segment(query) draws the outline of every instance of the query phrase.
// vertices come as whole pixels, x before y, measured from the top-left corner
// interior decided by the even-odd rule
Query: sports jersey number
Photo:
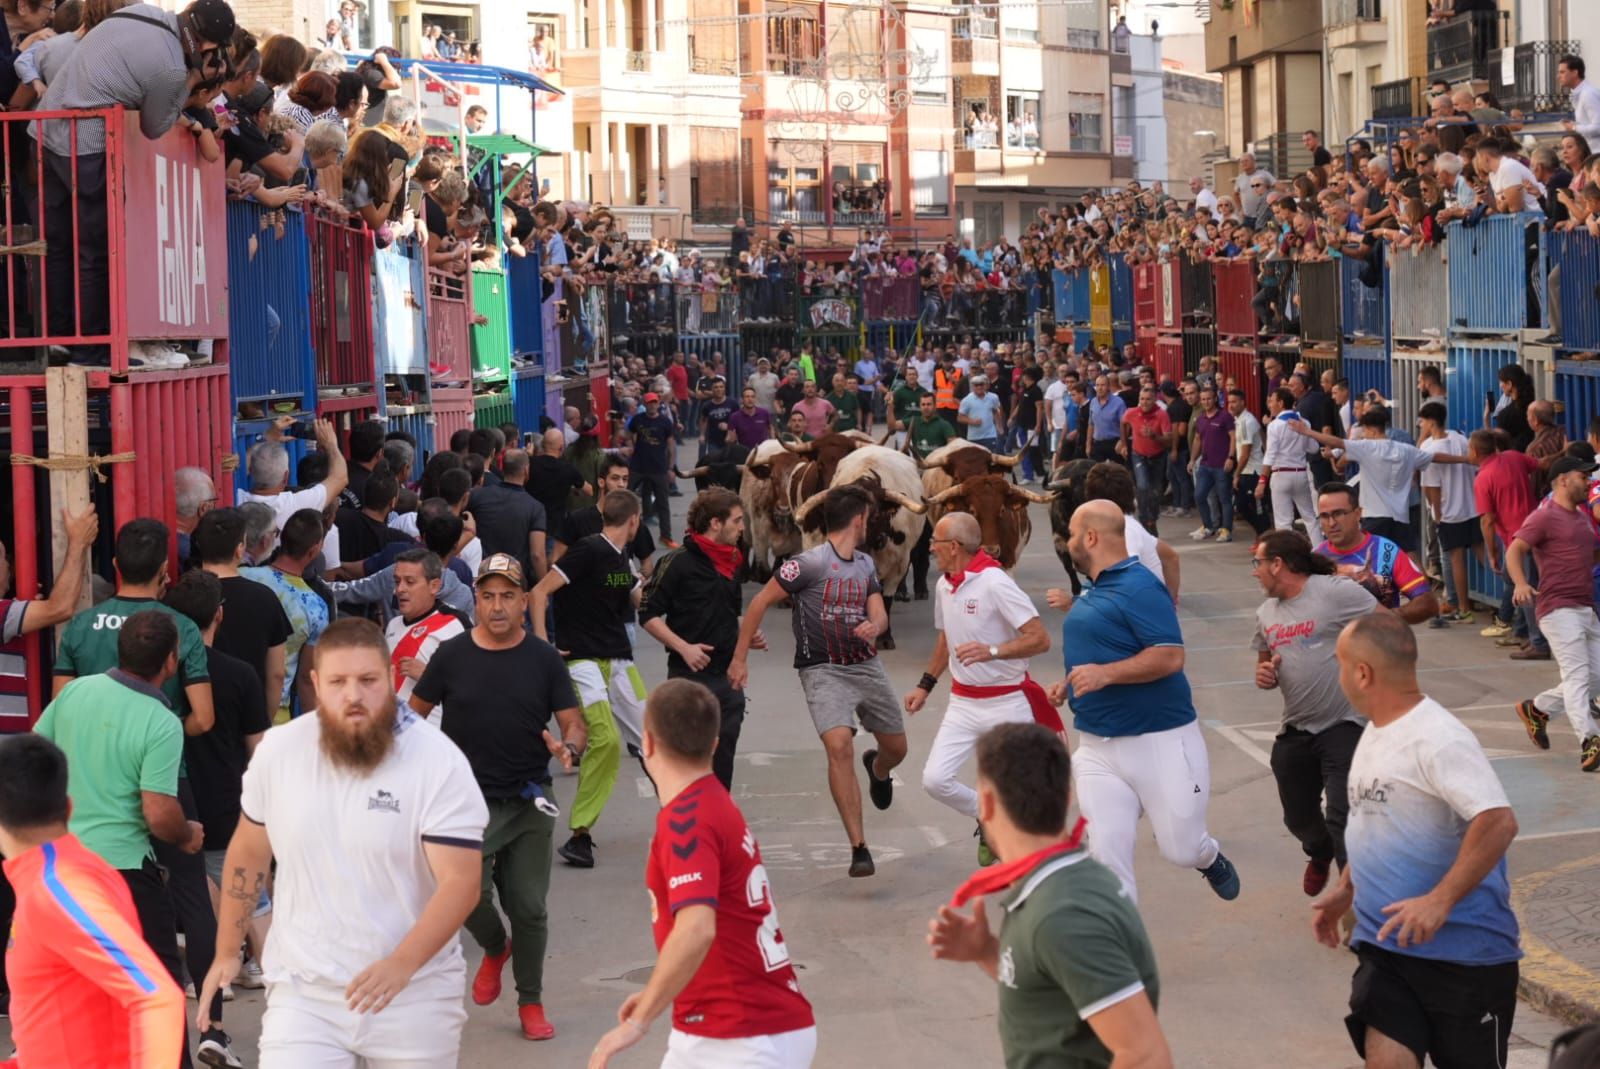
[[[747,902],[753,908],[764,905],[768,908],[765,917],[757,933],[757,940],[766,970],[770,972],[789,964],[790,954],[780,932],[778,920],[770,892],[770,885],[764,865],[757,864],[752,869],[747,880]]]

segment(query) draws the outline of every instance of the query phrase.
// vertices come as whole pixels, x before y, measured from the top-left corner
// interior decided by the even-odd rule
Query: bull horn
[[[1071,484],[1067,481],[1058,481],[1045,484],[1045,489],[1058,492],[1068,489]]]
[[[707,476],[709,473],[709,466],[697,467],[686,473],[678,470],[674,467],[674,473],[677,478],[684,479],[693,479]]]
[[[806,500],[793,510],[792,515],[793,522],[797,527],[801,525],[811,509],[817,505],[825,498],[827,491],[823,490],[809,496]]]
[[[815,442],[797,443],[791,443],[779,438],[780,443],[784,449],[792,453],[804,455],[810,455],[814,452]]]
[[[885,432],[884,436],[880,439],[876,443],[880,446],[885,446],[894,433],[892,428]]]
[[[1007,468],[1011,468],[1017,465],[1023,457],[1023,451],[1019,450],[1015,455],[1006,455],[998,454],[991,457],[991,464],[998,465]]]
[[[916,514],[925,514],[927,510],[927,505],[921,502],[917,502],[903,495],[891,490],[884,490],[884,496],[887,501]]]
[[[942,504],[946,501],[955,497],[963,492],[964,488],[963,484],[957,484],[942,491],[926,501],[926,505],[935,505]]]
[[[1047,504],[1053,503],[1054,499],[1053,495],[1035,492],[1015,486],[1011,486],[1011,491],[1021,496],[1032,503]]]

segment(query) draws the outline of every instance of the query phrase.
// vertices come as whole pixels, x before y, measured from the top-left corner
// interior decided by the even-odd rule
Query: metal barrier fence
[[[373,262],[374,294],[374,311],[380,374],[421,376],[424,382],[431,381],[427,348],[425,268],[420,250],[412,254],[398,244],[376,253]],[[459,375],[463,369],[453,369],[453,373]]]
[[[1089,320],[1091,331],[1091,341],[1101,346],[1111,345],[1113,338],[1113,324],[1111,268],[1102,262],[1089,269]]]
[[[472,416],[473,426],[481,428],[497,428],[506,423],[516,423],[516,409],[511,385],[509,382],[498,388],[473,395],[472,400],[473,407]],[[537,424],[531,428],[524,428],[518,423],[519,432],[525,432],[537,429]]]
[[[1491,334],[1546,327],[1547,271],[1542,214],[1523,214],[1486,216],[1471,228],[1458,221],[1448,224],[1447,250],[1451,332],[1462,334]]]
[[[1122,346],[1131,343],[1134,337],[1133,322],[1134,288],[1133,273],[1122,254],[1111,253],[1107,259],[1110,275],[1112,330],[1112,344]]]
[[[1215,316],[1214,283],[1214,264],[1208,259],[1196,259],[1180,254],[1179,263],[1182,280],[1182,296],[1186,302],[1181,309],[1189,325],[1211,324]]]
[[[1586,437],[1588,422],[1600,413],[1600,362],[1561,360],[1554,364],[1554,396],[1562,408],[1564,425],[1569,439],[1582,440]]]
[[[470,383],[472,379],[472,349],[470,337],[470,316],[467,303],[467,280],[430,266],[427,270],[426,309],[427,358],[430,363],[449,369],[436,377],[440,383]]]
[[[1383,395],[1390,400],[1393,425],[1415,433],[1419,411],[1425,401],[1418,386],[1419,373],[1425,368],[1434,368],[1443,375],[1445,370],[1446,352],[1423,353],[1396,351],[1391,354],[1391,389]]]
[[[1434,244],[1390,251],[1388,276],[1391,338],[1397,342],[1422,342],[1430,339],[1442,341],[1448,332],[1450,323],[1450,288],[1443,244]]]
[[[1199,362],[1202,357],[1215,355],[1217,337],[1214,331],[1206,328],[1190,328],[1184,330],[1182,334],[1183,357],[1185,373],[1192,376],[1199,370]]]
[[[474,315],[470,331],[473,381],[480,385],[509,383],[512,347],[511,342],[506,280],[503,271],[473,269],[471,273],[472,296],[471,311]]]
[[[530,250],[526,256],[508,258],[505,268],[510,316],[509,328],[512,353],[519,356],[540,356],[543,352],[543,281],[540,275],[540,258],[537,250]]]
[[[1182,262],[1176,257],[1161,261],[1156,267],[1155,284],[1156,327],[1165,332],[1182,330],[1185,312],[1184,300],[1187,295],[1185,284],[1185,273]]]
[[[695,286],[675,285],[673,291],[673,301],[676,311],[676,326],[680,334],[715,333],[725,332],[736,327],[739,321],[739,296],[736,289],[726,286]]]
[[[447,448],[453,435],[460,430],[472,430],[475,425],[475,400],[471,390],[456,388],[434,390],[432,409],[433,413],[435,441],[444,443]]]
[[[1446,358],[1445,377],[1449,426],[1465,434],[1482,427],[1486,401],[1497,404],[1501,393],[1498,384],[1498,372],[1502,366],[1521,363],[1521,344],[1513,338],[1480,341],[1461,339],[1452,341]],[[1543,384],[1535,377],[1535,396],[1549,396],[1538,391]]]
[[[378,379],[373,335],[371,270],[374,251],[372,232],[313,215],[306,218],[310,250],[311,300],[310,318],[317,363],[317,384],[322,388],[373,390]]]
[[[229,355],[232,401],[293,400],[298,410],[314,408],[317,387],[317,367],[311,340],[309,258],[305,217],[299,211],[268,211],[253,202],[234,201],[228,204]]]
[[[746,377],[747,371],[741,335],[734,333],[720,333],[679,338],[679,349],[689,356],[697,357],[705,364],[718,355],[722,356],[726,364],[731,396],[737,397]]]
[[[511,387],[513,407],[513,418],[519,427],[525,431],[536,431],[540,424],[540,419],[547,414],[546,386],[545,369],[537,364],[514,369]],[[560,420],[554,416],[550,416],[559,424]]]
[[[1310,261],[1298,264],[1295,272],[1298,281],[1300,335],[1305,342],[1336,345],[1342,340],[1340,322],[1343,300],[1339,262],[1329,261]],[[1284,303],[1286,309],[1291,304],[1286,297]]]
[[[1230,381],[1245,394],[1247,408],[1250,412],[1260,414],[1264,409],[1265,384],[1256,350],[1252,347],[1224,344],[1218,347],[1218,363],[1220,380],[1226,385]]]
[[[1164,333],[1156,336],[1154,344],[1154,353],[1151,362],[1158,384],[1165,381],[1179,382],[1185,375],[1183,337],[1178,334],[1168,334]]]
[[[407,475],[408,479],[414,482],[420,479],[428,457],[439,448],[436,438],[436,430],[431,409],[428,405],[399,406],[389,405],[386,412],[386,422],[390,431],[403,431],[411,435],[415,442],[415,453],[412,469]]]
[[[1132,267],[1133,300],[1132,326],[1136,335],[1141,328],[1156,328],[1158,321],[1157,285],[1157,265],[1150,263],[1140,263]]]
[[[867,320],[913,320],[919,317],[922,300],[920,279],[914,275],[889,280],[877,277],[866,278],[861,287],[862,307]]]
[[[228,485],[223,460],[233,455],[233,409],[229,399],[228,366],[218,365],[173,372],[144,372],[123,382],[112,382],[105,391],[91,390],[89,397],[91,427],[97,414],[103,427],[109,427],[109,452],[135,454],[135,463],[108,465],[113,504],[113,531],[137,518],[159,518],[173,530],[176,517],[175,474],[181,467],[197,467],[209,474],[216,486]]]
[[[1383,259],[1382,242],[1373,254],[1378,260],[1376,267],[1378,285],[1369,287],[1362,279],[1368,273],[1368,263],[1357,258],[1346,256],[1339,260],[1341,295],[1342,337],[1346,340],[1370,340],[1385,346],[1389,338],[1389,309],[1387,267]]]
[[[1220,336],[1255,339],[1258,326],[1252,303],[1257,289],[1255,263],[1247,259],[1215,262],[1212,268],[1215,293],[1215,328]]]
[[[1392,387],[1392,370],[1389,350],[1381,344],[1358,344],[1346,346],[1343,350],[1343,376],[1348,379],[1352,396],[1363,395],[1370,390],[1375,390],[1384,398],[1390,398]]]
[[[1558,272],[1552,310],[1559,310],[1561,348],[1573,351],[1600,351],[1600,242],[1585,231],[1553,232],[1547,236],[1552,273]],[[1552,315],[1552,327],[1557,325]]]

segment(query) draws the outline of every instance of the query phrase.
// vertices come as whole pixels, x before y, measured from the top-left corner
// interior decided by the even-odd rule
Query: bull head
[[[709,475],[710,469],[708,466],[699,466],[686,473],[674,468],[674,473],[677,478],[689,480],[705,477]]]
[[[816,444],[815,442],[793,443],[786,440],[780,439],[780,443],[785,450],[792,453],[809,456],[814,453]]]

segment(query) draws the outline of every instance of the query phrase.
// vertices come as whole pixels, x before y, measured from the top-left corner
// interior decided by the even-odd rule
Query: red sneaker
[[[1304,871],[1302,887],[1305,894],[1310,897],[1314,897],[1320,894],[1325,888],[1328,883],[1332,861],[1326,860],[1309,859]]]
[[[547,1020],[541,1004],[528,1004],[519,1006],[519,1016],[523,1033],[526,1039],[538,1041],[552,1039],[555,1035],[554,1026]]]
[[[499,955],[486,954],[482,960],[473,981],[472,988],[472,998],[477,1005],[489,1005],[496,1001],[501,994],[502,986],[501,974],[505,965],[511,958],[511,947],[509,942]]]

